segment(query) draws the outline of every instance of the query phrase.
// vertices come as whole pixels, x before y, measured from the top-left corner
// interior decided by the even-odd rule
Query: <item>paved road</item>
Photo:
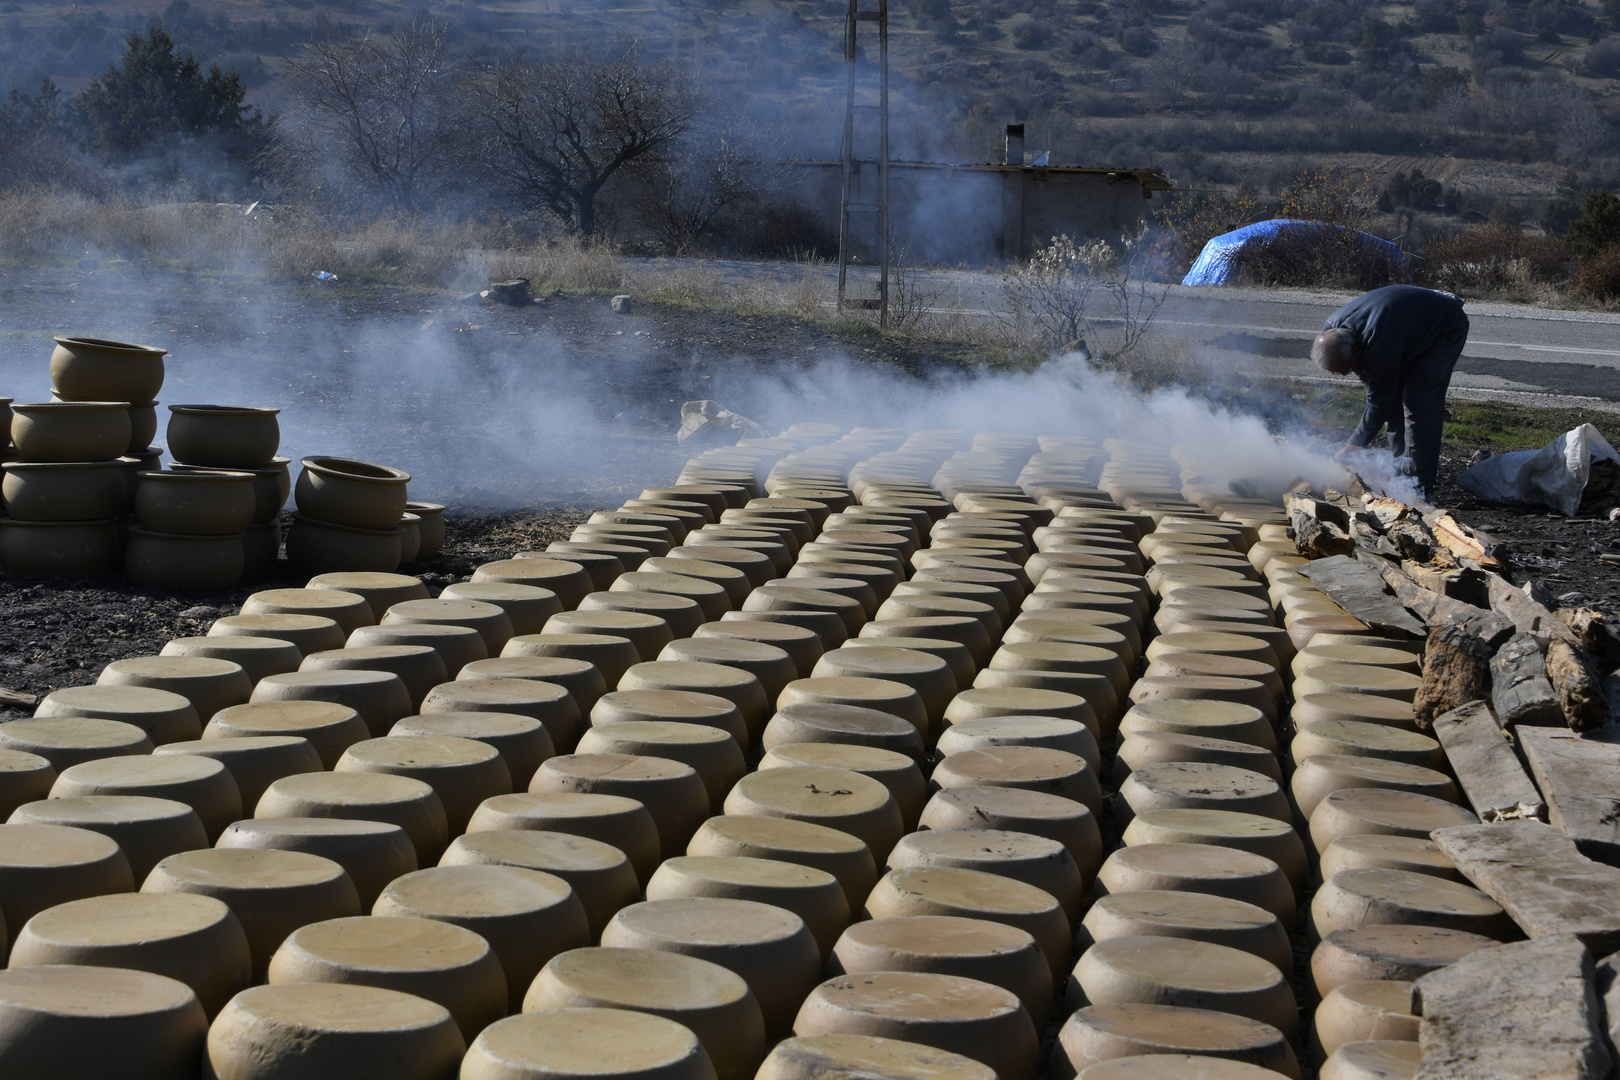
[[[1470,340],[1453,378],[1453,396],[1495,399],[1620,413],[1620,314],[1546,309],[1519,305],[1473,302],[1466,307],[1471,321]],[[1309,343],[1327,316],[1352,294],[1303,291],[1153,286],[1164,299],[1154,324],[1159,334],[1186,340],[1208,363],[1247,365],[1270,375],[1309,381],[1336,382],[1308,361]],[[999,272],[929,271],[915,275],[935,309],[989,319],[1002,318],[1007,310]],[[793,264],[708,261],[697,263],[739,285],[772,283],[790,289],[804,277],[804,268]],[[855,288],[873,292],[874,274],[858,273]],[[648,265],[677,265],[677,260],[658,260]]]

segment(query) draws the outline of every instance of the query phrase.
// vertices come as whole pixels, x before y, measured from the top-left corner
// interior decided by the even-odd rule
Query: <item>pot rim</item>
[[[424,511],[428,514],[441,514],[446,510],[446,505],[427,502],[407,501],[406,510],[421,516]]]
[[[136,535],[168,540],[176,540],[198,542],[217,542],[240,541],[245,534],[173,534],[150,530],[136,524],[132,523],[127,528],[132,538]]]
[[[293,512],[291,516],[294,524],[301,523],[336,531],[355,533],[364,536],[379,538],[398,536],[403,533],[403,525],[384,530],[375,530],[329,522],[312,518]]]
[[[85,347],[106,351],[128,353],[134,356],[155,356],[160,358],[168,354],[168,350],[154,346],[76,335],[60,335],[53,337],[53,341],[64,348]]]
[[[317,455],[302,458],[300,463],[307,470],[360,482],[386,484],[408,483],[411,479],[410,474],[391,466],[335,456]],[[377,476],[347,471],[342,465],[357,465],[369,469],[381,471],[389,475]]]
[[[101,519],[58,521],[27,521],[0,515],[0,527],[58,528],[71,527],[83,527],[115,525],[127,519],[128,515]]]
[[[263,467],[243,468],[234,468],[196,465],[180,462],[171,463],[169,471],[195,473],[213,473],[228,472],[247,473],[255,475],[282,474],[286,472],[291,459],[280,457],[273,457],[271,465]]]
[[[125,403],[129,409],[144,408],[154,409],[161,402],[157,399],[143,402],[129,402]],[[75,403],[82,403],[75,399],[60,397],[61,392],[52,388],[50,404]]]
[[[130,406],[128,402],[84,401],[50,401],[18,404],[11,405],[14,412],[22,412],[26,415],[29,410],[42,410],[47,413],[54,412],[93,411],[123,411],[127,413]]]
[[[279,407],[202,404],[181,404],[168,406],[169,411],[174,414],[229,417],[274,416],[280,413]]]
[[[9,472],[18,471],[64,469],[127,468],[128,464],[121,457],[109,461],[87,462],[38,462],[18,460],[0,462],[0,467]]]
[[[193,481],[233,482],[253,479],[253,474],[246,471],[220,470],[209,473],[178,473],[159,469],[157,470],[140,470],[137,474],[143,481],[154,477],[170,480],[186,479]]]

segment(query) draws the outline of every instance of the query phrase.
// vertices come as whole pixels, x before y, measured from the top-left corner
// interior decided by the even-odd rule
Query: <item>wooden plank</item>
[[[29,709],[36,707],[38,700],[36,696],[22,692],[11,690],[7,688],[0,688],[0,706]]]
[[[1611,1061],[1605,1044],[1592,955],[1575,937],[1566,935],[1483,948],[1414,982],[1414,1006],[1421,1016],[1419,1040],[1422,1057],[1416,1080],[1597,1080],[1608,1075]]]
[[[1337,555],[1314,561],[1298,569],[1331,599],[1355,617],[1374,627],[1412,637],[1422,636],[1426,631],[1424,624],[1410,613],[1386,590],[1384,581],[1377,571],[1353,557],[1345,555]]]
[[[1620,949],[1620,870],[1584,857],[1566,835],[1551,826],[1530,820],[1442,828],[1431,833],[1433,841],[1470,882],[1493,898],[1530,938],[1575,934],[1599,956]]]
[[[1434,733],[1441,743],[1454,772],[1477,816],[1484,822],[1541,818],[1546,810],[1540,794],[1521,766],[1500,726],[1483,700],[1477,700],[1440,715],[1433,722]]]
[[[1546,675],[1545,662],[1537,637],[1533,633],[1522,631],[1501,646],[1490,662],[1492,705],[1501,726],[1564,726],[1565,722],[1559,699]]]
[[[1592,734],[1580,735],[1566,729],[1519,727],[1515,733],[1532,774],[1548,807],[1548,820],[1570,838],[1585,856],[1620,867],[1620,744],[1613,736]]]

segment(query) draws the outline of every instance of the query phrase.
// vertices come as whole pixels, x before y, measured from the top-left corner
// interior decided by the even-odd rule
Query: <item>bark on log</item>
[[[1489,650],[1481,639],[1457,625],[1443,625],[1429,633],[1426,644],[1423,680],[1414,697],[1413,712],[1418,728],[1425,729],[1439,716],[1485,697],[1489,686]]]
[[[1578,939],[1563,936],[1484,948],[1420,979],[1414,985],[1414,1004],[1421,1017],[1419,1040],[1422,1056],[1416,1080],[1597,1080],[1608,1075],[1610,1056],[1606,1050],[1592,954]]]
[[[1355,549],[1355,542],[1350,533],[1350,519],[1345,509],[1329,502],[1304,495],[1289,493],[1285,498],[1295,536],[1296,549],[1307,558],[1316,559],[1334,555],[1348,555]]]
[[[1548,821],[1568,836],[1585,857],[1620,867],[1620,744],[1609,738],[1578,735],[1563,729],[1525,727],[1515,731],[1526,760],[1548,808]]]
[[[1484,822],[1541,818],[1546,809],[1541,796],[1523,769],[1486,702],[1479,699],[1436,717],[1433,722],[1434,733],[1440,742],[1455,775],[1477,816]]]
[[[1492,575],[1488,581],[1489,602],[1492,609],[1511,620],[1520,634],[1532,634],[1543,647],[1555,638],[1569,638],[1573,636],[1567,624],[1561,620],[1548,608],[1520,589],[1514,587],[1502,578]]]
[[[1430,528],[1439,542],[1457,558],[1470,560],[1490,569],[1500,571],[1500,565],[1493,551],[1494,546],[1489,537],[1460,523],[1448,512],[1439,511],[1424,516],[1424,521]]]
[[[1564,714],[1570,728],[1576,731],[1593,730],[1610,720],[1611,712],[1603,687],[1603,677],[1587,649],[1563,640],[1555,640],[1548,647],[1546,662],[1547,676],[1558,696]]]
[[[1420,637],[1426,633],[1426,627],[1386,590],[1385,583],[1376,569],[1351,556],[1331,556],[1300,567],[1300,572],[1307,577],[1332,600],[1353,616],[1376,628],[1395,632],[1403,636]]]
[[[1559,698],[1546,675],[1545,661],[1537,638],[1531,632],[1521,632],[1504,644],[1490,660],[1491,692],[1494,710],[1502,726],[1564,726],[1564,716]]]
[[[1441,828],[1431,834],[1433,841],[1471,883],[1495,900],[1529,937],[1538,938],[1574,934],[1596,953],[1604,956],[1620,947],[1620,870],[1586,858],[1576,848],[1574,842],[1554,827],[1531,820]]]
[[[1472,606],[1423,588],[1397,567],[1387,563],[1378,569],[1402,604],[1424,621],[1431,631],[1440,626],[1453,625],[1462,627],[1480,638],[1493,649],[1512,636],[1516,629],[1510,620],[1492,611]]]

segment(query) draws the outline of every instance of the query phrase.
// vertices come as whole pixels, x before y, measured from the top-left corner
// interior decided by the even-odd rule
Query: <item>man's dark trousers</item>
[[[1405,373],[1401,396],[1404,408],[1404,429],[1392,418],[1389,425],[1391,451],[1397,459],[1409,458],[1411,471],[1425,498],[1432,500],[1437,476],[1446,397],[1452,373],[1466,343],[1469,327],[1467,318],[1459,312],[1458,319],[1434,344],[1411,362]]]

